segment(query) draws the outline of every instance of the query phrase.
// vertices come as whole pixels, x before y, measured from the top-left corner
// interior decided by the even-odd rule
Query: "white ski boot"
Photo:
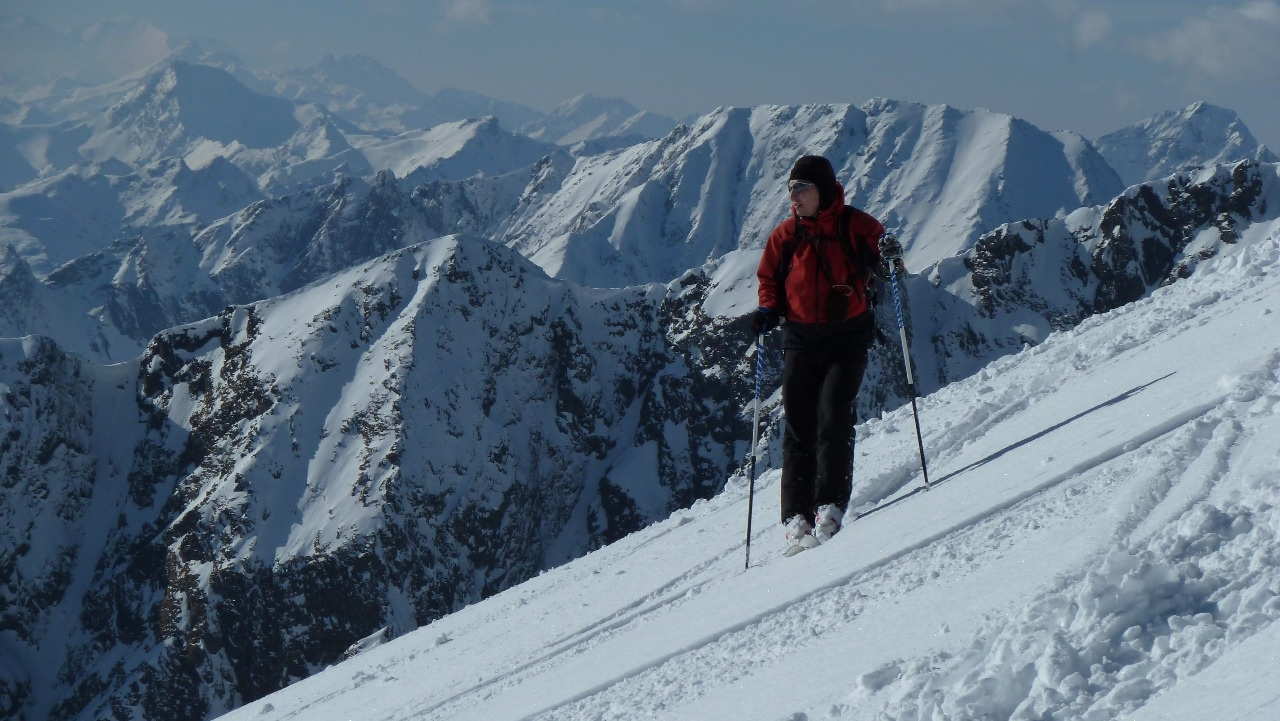
[[[841,528],[844,511],[834,504],[826,504],[819,507],[815,519],[815,525],[813,533],[817,541],[824,544],[831,539]]]
[[[813,536],[813,526],[804,516],[797,514],[790,519],[785,525],[786,550],[783,554],[787,557],[793,556],[804,550],[817,547],[820,542]]]

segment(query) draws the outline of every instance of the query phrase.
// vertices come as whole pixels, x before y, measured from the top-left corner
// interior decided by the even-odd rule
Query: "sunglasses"
[[[787,186],[789,193],[802,193],[815,185],[814,183],[801,181],[791,181]]]

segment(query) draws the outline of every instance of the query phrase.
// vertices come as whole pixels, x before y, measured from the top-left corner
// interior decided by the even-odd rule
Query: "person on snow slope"
[[[758,268],[758,307],[752,322],[756,337],[783,321],[784,358],[782,395],[785,423],[781,488],[781,510],[789,556],[827,540],[839,530],[852,493],[853,428],[856,422],[855,401],[867,363],[868,350],[876,337],[870,293],[870,274],[882,264],[878,243],[885,232],[883,225],[869,214],[846,205],[843,186],[837,181],[832,164],[823,156],[807,155],[796,161],[787,181],[792,215],[771,231]],[[839,238],[841,228],[847,228],[846,239]]]

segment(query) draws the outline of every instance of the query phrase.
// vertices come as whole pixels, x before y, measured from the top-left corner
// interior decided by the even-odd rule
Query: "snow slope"
[[[859,425],[854,506],[862,515],[826,546],[791,559],[780,558],[775,441],[756,483],[751,565],[743,568],[748,479],[732,477],[723,492],[629,537],[390,642],[372,636],[349,660],[227,715],[226,720],[339,719],[671,719],[1204,718],[1206,709],[1233,709],[1233,718],[1280,718],[1274,676],[1258,676],[1258,664],[1275,668],[1280,594],[1280,233],[1280,222],[1256,226],[1191,278],[1066,331],[921,400],[919,409],[934,487],[922,492],[909,407]]]

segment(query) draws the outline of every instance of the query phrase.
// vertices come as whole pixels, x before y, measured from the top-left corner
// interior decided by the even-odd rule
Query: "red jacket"
[[[795,323],[827,323],[825,302],[833,284],[819,265],[819,254],[826,256],[828,268],[836,284],[853,286],[853,291],[849,298],[847,318],[854,318],[869,309],[862,264],[857,257],[850,258],[837,238],[840,214],[844,212],[844,192],[841,186],[832,205],[811,218],[793,217],[782,222],[770,234],[758,268],[758,289],[759,305],[784,314],[787,321]],[[854,209],[849,224],[850,245],[858,255],[861,243],[861,253],[875,268],[882,262],[877,242],[884,233],[882,224],[864,211]],[[795,247],[785,285],[785,308],[781,308],[782,301],[777,283],[784,247],[793,243]],[[801,240],[796,242],[797,223],[801,230]]]

